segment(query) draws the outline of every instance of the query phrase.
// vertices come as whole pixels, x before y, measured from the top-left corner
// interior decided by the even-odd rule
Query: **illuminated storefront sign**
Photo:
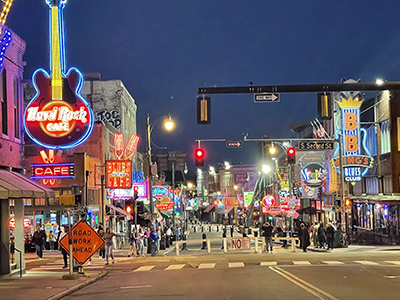
[[[281,213],[281,211],[279,205],[276,205],[276,201],[273,195],[265,195],[262,200],[262,213],[265,214],[276,215],[280,213]]]
[[[8,221],[9,229],[15,229],[16,225],[16,221],[15,217],[11,217],[10,219],[9,217],[9,223]]]
[[[129,199],[134,198],[134,187],[137,186],[138,188],[138,200],[140,201],[147,200],[147,187],[146,182],[137,183],[135,182],[130,189],[107,189],[107,198],[111,199],[120,200],[125,200]],[[147,201],[144,202],[147,203]]]
[[[365,129],[360,128],[360,108],[363,101],[356,97],[354,99],[350,96],[348,99],[344,99],[340,102],[337,102],[342,112],[342,130],[343,162],[344,181],[351,182],[361,181],[361,179],[373,165],[374,160],[366,146],[367,133]],[[335,151],[331,162],[332,166],[336,168],[337,172],[340,173],[339,146],[338,145]],[[336,138],[338,138],[338,133],[336,133]],[[361,133],[363,133],[363,136],[361,140]]]
[[[152,189],[152,193],[153,197],[157,198],[168,197],[169,193],[169,189],[168,186],[153,186]]]
[[[255,192],[244,192],[244,206],[246,209],[250,206],[254,193]]]
[[[31,226],[30,221],[31,220],[27,217],[24,217],[23,220],[23,227],[25,228],[29,228]]]
[[[32,174],[31,179],[55,179],[60,178],[58,179],[69,178],[74,178],[74,164],[72,163],[61,163],[59,164],[33,164],[31,165],[32,169]]]
[[[303,183],[310,187],[314,188],[318,188],[322,186],[325,182],[326,181],[328,172],[327,172],[322,164],[318,163],[310,163],[308,164],[307,164],[302,168],[301,173]]]
[[[116,189],[130,189],[132,186],[132,162],[127,160],[115,160],[111,161],[106,161],[106,187]]]
[[[83,84],[83,76],[76,68],[72,68],[66,71],[65,64],[64,30],[63,19],[63,11],[66,1],[48,1],[50,8],[51,25],[50,28],[50,41],[51,65],[50,76],[45,70],[40,69],[35,72],[32,80],[36,94],[26,107],[24,119],[24,123],[27,135],[36,143],[47,148],[69,148],[78,146],[86,140],[92,132],[94,122],[93,113],[88,103],[80,94]]]

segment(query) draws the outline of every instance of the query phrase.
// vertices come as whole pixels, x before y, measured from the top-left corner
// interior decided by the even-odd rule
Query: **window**
[[[366,188],[366,194],[375,195],[373,194],[377,195],[379,192],[379,187],[378,178],[374,177],[370,177],[372,178],[365,178]]]
[[[7,135],[8,133],[8,128],[7,126],[8,122],[7,103],[7,89],[6,82],[7,84],[6,77],[6,71],[3,66],[3,69],[0,74],[1,94],[1,103],[2,123],[2,133]]]
[[[19,120],[20,122],[19,113],[19,89],[18,80],[15,76],[13,79],[13,86],[14,106],[14,137],[18,139],[20,138],[20,127]]]
[[[386,120],[381,123],[381,154],[389,153],[391,151],[390,148],[391,148],[390,143],[390,131],[389,120]]]
[[[23,199],[24,203],[24,206],[32,206],[32,199],[30,198],[25,198]]]
[[[383,193],[386,194],[392,194],[393,190],[392,189],[392,176],[387,176],[383,177]]]
[[[34,200],[35,206],[42,206],[46,205],[46,203],[45,198],[35,198],[35,202]]]
[[[366,145],[368,150],[370,151],[372,157],[377,155],[377,137],[376,132],[375,125],[374,125],[365,130],[367,131],[367,136]]]

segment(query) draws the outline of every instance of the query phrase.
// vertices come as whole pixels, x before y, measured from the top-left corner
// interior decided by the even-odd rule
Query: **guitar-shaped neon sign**
[[[94,120],[93,113],[85,99],[79,94],[83,85],[83,75],[75,68],[71,68],[65,73],[64,27],[63,20],[63,10],[67,0],[45,0],[50,8],[50,28],[51,76],[43,69],[36,70],[33,76],[33,83],[36,90],[36,94],[27,107],[25,111],[24,123],[28,136],[39,145],[48,148],[70,148],[78,146],[86,140],[92,132]]]

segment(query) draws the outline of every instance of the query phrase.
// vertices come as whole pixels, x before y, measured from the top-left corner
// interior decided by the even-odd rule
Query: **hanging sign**
[[[132,162],[128,160],[115,160],[111,161],[106,161],[106,187],[116,189],[130,189],[132,186]]]
[[[15,229],[16,225],[16,221],[15,217],[11,217],[10,219],[9,217],[9,223],[8,221],[9,227],[9,229]]]
[[[30,219],[26,217],[24,217],[23,220],[23,227],[25,228],[29,228],[30,226]]]
[[[337,101],[342,113],[342,137],[343,153],[343,171],[344,181],[351,182],[361,181],[361,178],[366,175],[369,169],[373,167],[374,160],[366,146],[367,133],[365,129],[360,128],[360,108],[363,101],[356,97],[353,99],[351,96],[347,99],[342,98],[342,101]],[[333,155],[334,159],[330,160],[332,165],[340,174],[339,145],[337,147]],[[338,131],[336,134],[336,138],[338,138]],[[361,133],[363,133],[363,137],[361,139]]]
[[[34,72],[32,81],[37,94],[34,97],[29,103],[26,108],[24,116],[24,125],[28,136],[36,143],[47,148],[70,148],[78,146],[86,140],[92,132],[94,122],[93,113],[88,103],[80,94],[83,84],[83,76],[76,68],[72,68],[67,71],[65,67],[65,58],[64,35],[63,12],[66,1],[62,0],[56,1],[47,1],[50,8],[50,16],[51,20],[50,33],[50,42],[51,64],[50,76],[45,70],[41,69]]]

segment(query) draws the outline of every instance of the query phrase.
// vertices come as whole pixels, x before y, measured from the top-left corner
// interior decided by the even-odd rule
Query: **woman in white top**
[[[140,227],[138,232],[136,234],[136,246],[137,254],[143,256],[144,256],[144,234],[142,228]]]

